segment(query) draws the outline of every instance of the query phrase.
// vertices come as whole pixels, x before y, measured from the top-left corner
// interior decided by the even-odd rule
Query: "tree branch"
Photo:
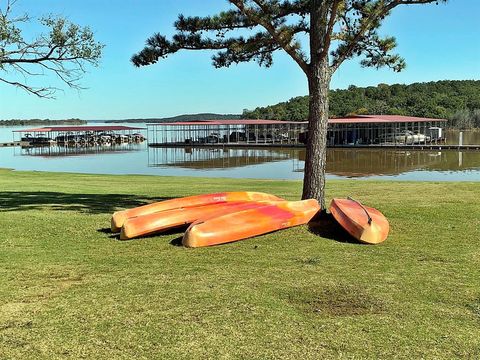
[[[327,28],[324,39],[324,47],[321,56],[322,58],[326,56],[328,53],[330,47],[333,29],[336,21],[338,7],[341,1],[342,0],[334,0],[330,11],[330,17],[329,19]]]
[[[296,48],[291,44],[292,37],[286,36],[280,32],[277,31],[274,26],[271,22],[263,18],[259,15],[252,9],[246,6],[244,0],[230,0],[238,9],[250,19],[256,23],[264,27],[272,37],[292,58],[300,67],[304,72],[306,74],[308,74],[309,68],[308,64],[305,60],[302,54],[298,52]],[[263,5],[261,1],[255,0],[253,1],[261,8],[259,9],[265,10]],[[267,14],[266,10],[264,14]]]
[[[39,35],[33,40],[29,42],[23,39],[20,26],[30,20],[28,16],[12,18],[10,9],[17,0],[9,0],[4,11],[0,10],[0,71],[6,72],[11,71],[24,77],[25,82],[2,79],[3,83],[9,84],[20,88],[39,97],[52,98],[53,93],[59,89],[52,87],[33,87],[26,84],[26,78],[51,73],[70,88],[79,89],[83,88],[77,83],[86,71],[84,65],[88,63],[96,66],[101,56],[103,45],[95,41],[92,31],[87,27],[81,27],[63,18],[48,17],[40,19],[40,23],[49,29],[48,33]],[[35,71],[35,67],[40,69],[42,71]]]
[[[22,83],[13,81],[9,81],[5,79],[0,77],[0,81],[13,86],[18,87],[27,92],[37,96],[37,97],[41,98],[52,99],[53,97],[54,92],[60,89],[50,87],[46,88],[36,88],[28,86]]]
[[[379,21],[385,17],[391,10],[400,5],[412,5],[417,4],[438,3],[438,1],[444,2],[447,0],[392,0],[386,3],[382,1],[375,4],[379,8],[372,12],[367,18],[360,18],[361,24],[357,31],[350,40],[348,40],[345,47],[338,55],[331,66],[331,71],[335,72],[338,68],[347,58],[351,57],[354,50],[364,35],[370,30],[377,26]]]

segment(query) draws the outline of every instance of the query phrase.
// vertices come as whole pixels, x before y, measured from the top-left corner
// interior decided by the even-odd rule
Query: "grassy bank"
[[[171,234],[121,243],[105,231],[112,211],[156,200],[207,192],[245,189],[270,192],[289,199],[298,199],[302,183],[294,181],[237,180],[133,176],[103,176],[0,171],[0,358],[98,358],[102,359],[133,358],[255,358],[310,359],[341,357],[376,358],[404,357],[447,358],[480,356],[480,183],[426,183],[359,181],[329,181],[327,197],[351,195],[384,212],[391,222],[391,235],[383,245],[367,246],[340,241],[346,237],[333,226],[311,228],[299,227],[228,245],[201,249],[187,249],[169,244],[182,234]]]

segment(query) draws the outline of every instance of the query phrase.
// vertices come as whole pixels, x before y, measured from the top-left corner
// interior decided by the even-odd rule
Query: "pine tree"
[[[308,80],[309,98],[308,138],[302,198],[316,198],[325,209],[324,190],[325,186],[326,140],[328,116],[328,92],[332,75],[344,61],[356,56],[363,56],[361,62],[362,66],[376,68],[387,67],[400,72],[405,66],[405,60],[392,52],[396,45],[395,37],[381,37],[378,32],[383,20],[395,8],[401,5],[410,5],[445,2],[448,0],[229,0],[232,6],[231,10],[207,17],[187,17],[180,15],[174,25],[177,31],[171,40],[157,33],[149,38],[144,49],[132,57],[132,62],[137,66],[154,64],[160,59],[182,50],[214,50],[218,52],[212,57],[214,67],[220,68],[243,62],[255,61],[261,66],[270,67],[273,61],[272,54],[278,50],[283,50],[295,61],[305,74]],[[301,37],[307,37],[309,42],[308,51],[302,48]],[[250,36],[239,35],[237,30],[250,31]]]

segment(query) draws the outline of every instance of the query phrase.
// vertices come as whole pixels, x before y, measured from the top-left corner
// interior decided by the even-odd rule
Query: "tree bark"
[[[312,0],[311,4],[310,21],[310,56],[311,60],[307,74],[309,89],[309,112],[307,146],[305,165],[302,199],[318,199],[322,209],[325,209],[325,196],[324,192],[325,186],[326,153],[327,137],[328,115],[329,106],[328,105],[328,92],[330,84],[331,72],[329,64],[328,47],[326,43],[326,37],[328,29],[328,2],[321,0]]]
[[[304,178],[302,199],[318,199],[322,209],[326,209],[325,202],[325,179],[328,112],[329,107],[328,100],[328,93],[330,82],[330,74],[328,62],[321,62],[315,66],[312,66],[311,73],[308,78],[309,88],[309,110],[308,131]]]

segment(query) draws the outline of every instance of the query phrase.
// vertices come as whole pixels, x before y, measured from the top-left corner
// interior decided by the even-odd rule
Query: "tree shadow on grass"
[[[327,213],[323,213],[315,217],[309,222],[308,227],[309,231],[314,234],[322,237],[328,239],[344,243],[361,244],[361,243],[350,235],[334,218],[331,214]]]
[[[98,214],[111,213],[119,209],[130,208],[140,206],[155,201],[161,201],[171,199],[171,197],[155,198],[145,197],[129,194],[84,194],[53,192],[40,191],[38,192],[0,192],[0,212],[39,210],[44,209],[60,211],[72,211],[90,214]]]

